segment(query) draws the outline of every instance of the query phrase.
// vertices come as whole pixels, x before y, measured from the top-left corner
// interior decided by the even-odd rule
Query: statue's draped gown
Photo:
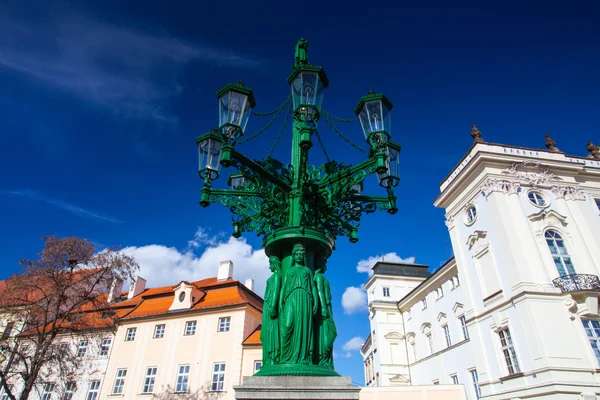
[[[312,273],[309,268],[297,264],[287,271],[282,292],[282,305],[280,326],[281,338],[281,352],[280,363],[285,364],[312,364],[313,348],[313,300],[313,281]]]
[[[275,316],[278,304],[278,293],[280,289],[281,281],[281,273],[275,272],[267,279],[265,293],[262,318],[262,326],[260,336],[263,348],[263,361],[264,365],[273,365],[279,362],[280,347],[279,336],[279,325],[277,317],[273,319],[271,316],[272,310],[275,310]]]
[[[337,334],[337,330],[333,319],[331,301],[330,282],[321,274],[317,274],[316,279],[321,280],[322,293],[318,294],[324,297],[324,302],[327,308],[328,317],[324,318],[322,317],[318,319],[319,323],[318,329],[319,335],[319,355],[318,364],[321,365],[333,368],[333,344]]]

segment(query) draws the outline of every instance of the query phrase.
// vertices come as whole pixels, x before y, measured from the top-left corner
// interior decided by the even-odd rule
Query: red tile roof
[[[260,335],[261,331],[262,325],[259,325],[242,343],[242,345],[261,345]]]

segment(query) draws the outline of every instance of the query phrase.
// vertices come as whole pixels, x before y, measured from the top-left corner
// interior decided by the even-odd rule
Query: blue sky
[[[358,311],[345,315],[341,300],[348,287],[358,288],[368,277],[361,261],[389,252],[436,268],[453,255],[442,212],[432,206],[440,182],[471,146],[470,125],[476,123],[487,141],[542,148],[545,132],[551,135],[561,150],[583,156],[587,140],[598,142],[600,80],[598,74],[600,53],[597,3],[592,1],[564,2],[381,2],[362,7],[321,2],[294,7],[284,2],[160,2],[156,1],[28,2],[7,1],[0,4],[0,167],[3,172],[0,187],[1,278],[18,270],[17,260],[34,256],[41,247],[42,234],[75,235],[90,239],[100,248],[119,244],[138,257],[150,285],[171,284],[173,280],[215,275],[218,261],[229,257],[236,262],[236,278],[256,277],[259,288],[267,272],[258,237],[248,233],[241,241],[231,240],[228,210],[215,206],[203,210],[198,204],[201,182],[197,179],[195,137],[218,123],[215,92],[224,84],[242,79],[255,93],[258,111],[270,111],[282,103],[290,91],[285,79],[290,71],[295,43],[300,36],[310,39],[309,61],[324,66],[331,82],[324,99],[324,109],[337,116],[350,119],[357,99],[370,90],[386,92],[395,105],[392,115],[392,137],[402,145],[398,215],[382,213],[364,218],[357,245],[341,238],[328,265],[339,335],[336,343],[337,371],[363,383],[361,355],[347,341],[368,335],[368,322],[358,289],[352,292]],[[330,157],[354,164],[363,158],[322,122],[320,130]],[[267,133],[240,148],[254,158],[265,157],[279,131],[279,121]],[[289,161],[290,134],[287,130],[273,156]],[[357,143],[364,143],[357,123],[337,126]],[[263,127],[269,119],[252,117],[247,128],[248,135]],[[310,155],[317,164],[324,160],[316,145]],[[374,183],[369,188],[372,194],[381,194]]]

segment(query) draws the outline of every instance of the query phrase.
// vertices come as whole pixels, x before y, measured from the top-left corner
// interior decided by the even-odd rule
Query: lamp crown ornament
[[[370,148],[367,159],[353,166],[331,160],[320,166],[310,165],[309,155],[315,135],[326,154],[317,126],[321,116],[324,94],[329,82],[323,68],[308,63],[308,40],[300,39],[296,45],[293,69],[287,80],[292,93],[282,106],[270,113],[252,113],[256,104],[252,90],[240,81],[223,87],[217,94],[219,105],[219,125],[196,139],[199,157],[199,175],[204,182],[200,192],[200,206],[220,204],[231,210],[233,237],[241,237],[244,232],[253,232],[260,236],[273,273],[266,284],[261,335],[263,350],[263,366],[256,375],[294,375],[337,376],[333,363],[333,344],[337,334],[332,314],[330,284],[325,276],[327,259],[332,255],[337,237],[345,236],[353,243],[358,242],[361,217],[380,210],[393,214],[397,212],[395,189],[400,182],[399,161],[401,146],[391,141],[391,102],[384,94],[371,91],[360,99],[354,111],[358,117],[366,141]],[[291,134],[291,161],[287,164],[268,156],[260,160],[253,160],[235,149],[245,132],[250,115],[276,115],[264,128],[243,140],[248,141],[269,128],[292,98],[280,135],[290,114],[293,119]],[[385,195],[371,196],[363,193],[364,181],[375,174]],[[227,179],[227,190],[213,187],[220,175],[221,168],[233,168]]]

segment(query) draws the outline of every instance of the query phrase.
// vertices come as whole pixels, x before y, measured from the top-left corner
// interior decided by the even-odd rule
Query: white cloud
[[[349,352],[353,351],[360,350],[365,340],[361,337],[360,336],[356,336],[351,339],[345,343],[342,347],[344,351]]]
[[[349,315],[357,312],[362,311],[367,309],[367,295],[366,291],[362,288],[355,287],[347,287],[345,291],[342,296],[342,306],[344,310],[345,314]]]
[[[361,260],[357,263],[356,270],[361,273],[367,273],[372,276],[372,268],[376,262],[381,261],[391,262],[398,263],[402,262],[407,263],[415,263],[416,259],[415,257],[408,257],[403,259],[394,252],[392,252],[378,256],[372,256],[367,259]]]
[[[254,249],[243,239],[236,239],[231,237],[227,240],[217,237],[203,239],[207,245],[199,256],[190,249],[181,251],[175,248],[155,244],[137,247],[127,247],[121,250],[126,254],[133,256],[140,266],[139,275],[146,279],[149,287],[170,285],[178,283],[182,280],[192,281],[216,276],[219,263],[224,260],[230,260],[234,263],[233,278],[243,282],[249,277],[255,280],[255,291],[262,296],[265,288],[265,282],[270,273],[268,266],[268,259],[262,249]]]

